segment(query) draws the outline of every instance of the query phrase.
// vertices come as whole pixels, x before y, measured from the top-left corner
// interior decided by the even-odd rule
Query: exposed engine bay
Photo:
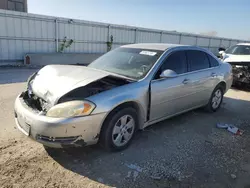
[[[50,104],[45,101],[34,94],[33,93],[29,93],[29,91],[28,90],[24,92],[20,95],[21,99],[22,97],[27,106],[31,107],[31,108],[39,113],[40,112],[46,112],[51,106]]]
[[[88,85],[83,86],[70,91],[64,95],[58,100],[57,104],[69,101],[76,100],[82,100],[90,96],[92,96],[105,91],[127,84],[131,82],[131,80],[128,80],[121,78],[113,76],[107,76],[105,77],[88,84]],[[38,96],[32,92],[32,88],[30,86],[30,82],[36,77],[34,76],[28,80],[28,86],[27,90],[20,95],[20,96],[28,106],[39,113],[44,114],[53,106],[48,102]]]
[[[112,76],[108,76],[101,79],[91,83],[85,86],[77,88],[71,91],[63,96],[59,99],[58,103],[79,99],[83,99],[111,89],[130,83],[131,81],[124,79]]]
[[[250,84],[250,64],[249,62],[249,66],[244,64],[244,65],[241,63],[230,63],[232,66],[233,78],[234,84],[240,83],[247,84],[247,85]]]

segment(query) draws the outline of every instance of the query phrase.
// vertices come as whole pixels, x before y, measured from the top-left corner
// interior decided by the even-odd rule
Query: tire
[[[128,147],[130,144],[134,136],[138,126],[138,122],[137,113],[135,109],[130,107],[127,107],[115,112],[115,113],[111,114],[105,121],[101,132],[99,144],[106,150],[111,151],[119,151],[124,149]]]
[[[207,105],[205,106],[205,110],[209,112],[216,112],[220,107],[223,100],[224,91],[222,86],[220,85],[218,85],[213,91],[209,101]],[[220,92],[220,99],[218,98],[219,94]],[[217,102],[216,100],[215,98],[217,98]],[[216,106],[215,104],[216,102]]]

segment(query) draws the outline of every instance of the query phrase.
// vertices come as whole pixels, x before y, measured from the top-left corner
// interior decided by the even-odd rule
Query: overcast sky
[[[45,0],[41,1],[33,0],[28,0],[28,12],[38,14],[79,19],[102,22],[142,27],[184,32],[199,33],[239,39],[250,40],[250,26],[249,22],[250,16],[250,0],[209,0],[205,1],[201,0]]]

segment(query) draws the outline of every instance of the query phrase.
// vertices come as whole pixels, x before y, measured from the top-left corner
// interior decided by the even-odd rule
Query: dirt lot
[[[13,106],[14,100],[18,93],[22,91],[25,86],[23,82],[35,69],[0,69],[0,183],[0,187],[106,187],[176,187],[191,187],[232,188],[250,188],[250,93],[234,89],[230,90],[226,95],[221,109],[213,114],[206,113],[201,110],[196,110],[154,125],[138,133],[132,145],[125,151],[113,153],[104,152],[99,146],[66,150],[47,150],[41,145],[22,135],[15,127],[13,115]],[[243,136],[234,136],[226,130],[215,128],[218,122],[233,124],[244,130]]]

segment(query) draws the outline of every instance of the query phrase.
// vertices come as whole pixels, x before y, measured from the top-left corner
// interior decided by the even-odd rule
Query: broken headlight
[[[86,116],[90,114],[94,110],[95,106],[95,104],[91,102],[87,101],[82,101],[76,100],[74,101],[66,102],[58,104],[59,105],[54,106],[47,112],[46,116],[51,117],[60,118],[75,117],[82,116]]]

